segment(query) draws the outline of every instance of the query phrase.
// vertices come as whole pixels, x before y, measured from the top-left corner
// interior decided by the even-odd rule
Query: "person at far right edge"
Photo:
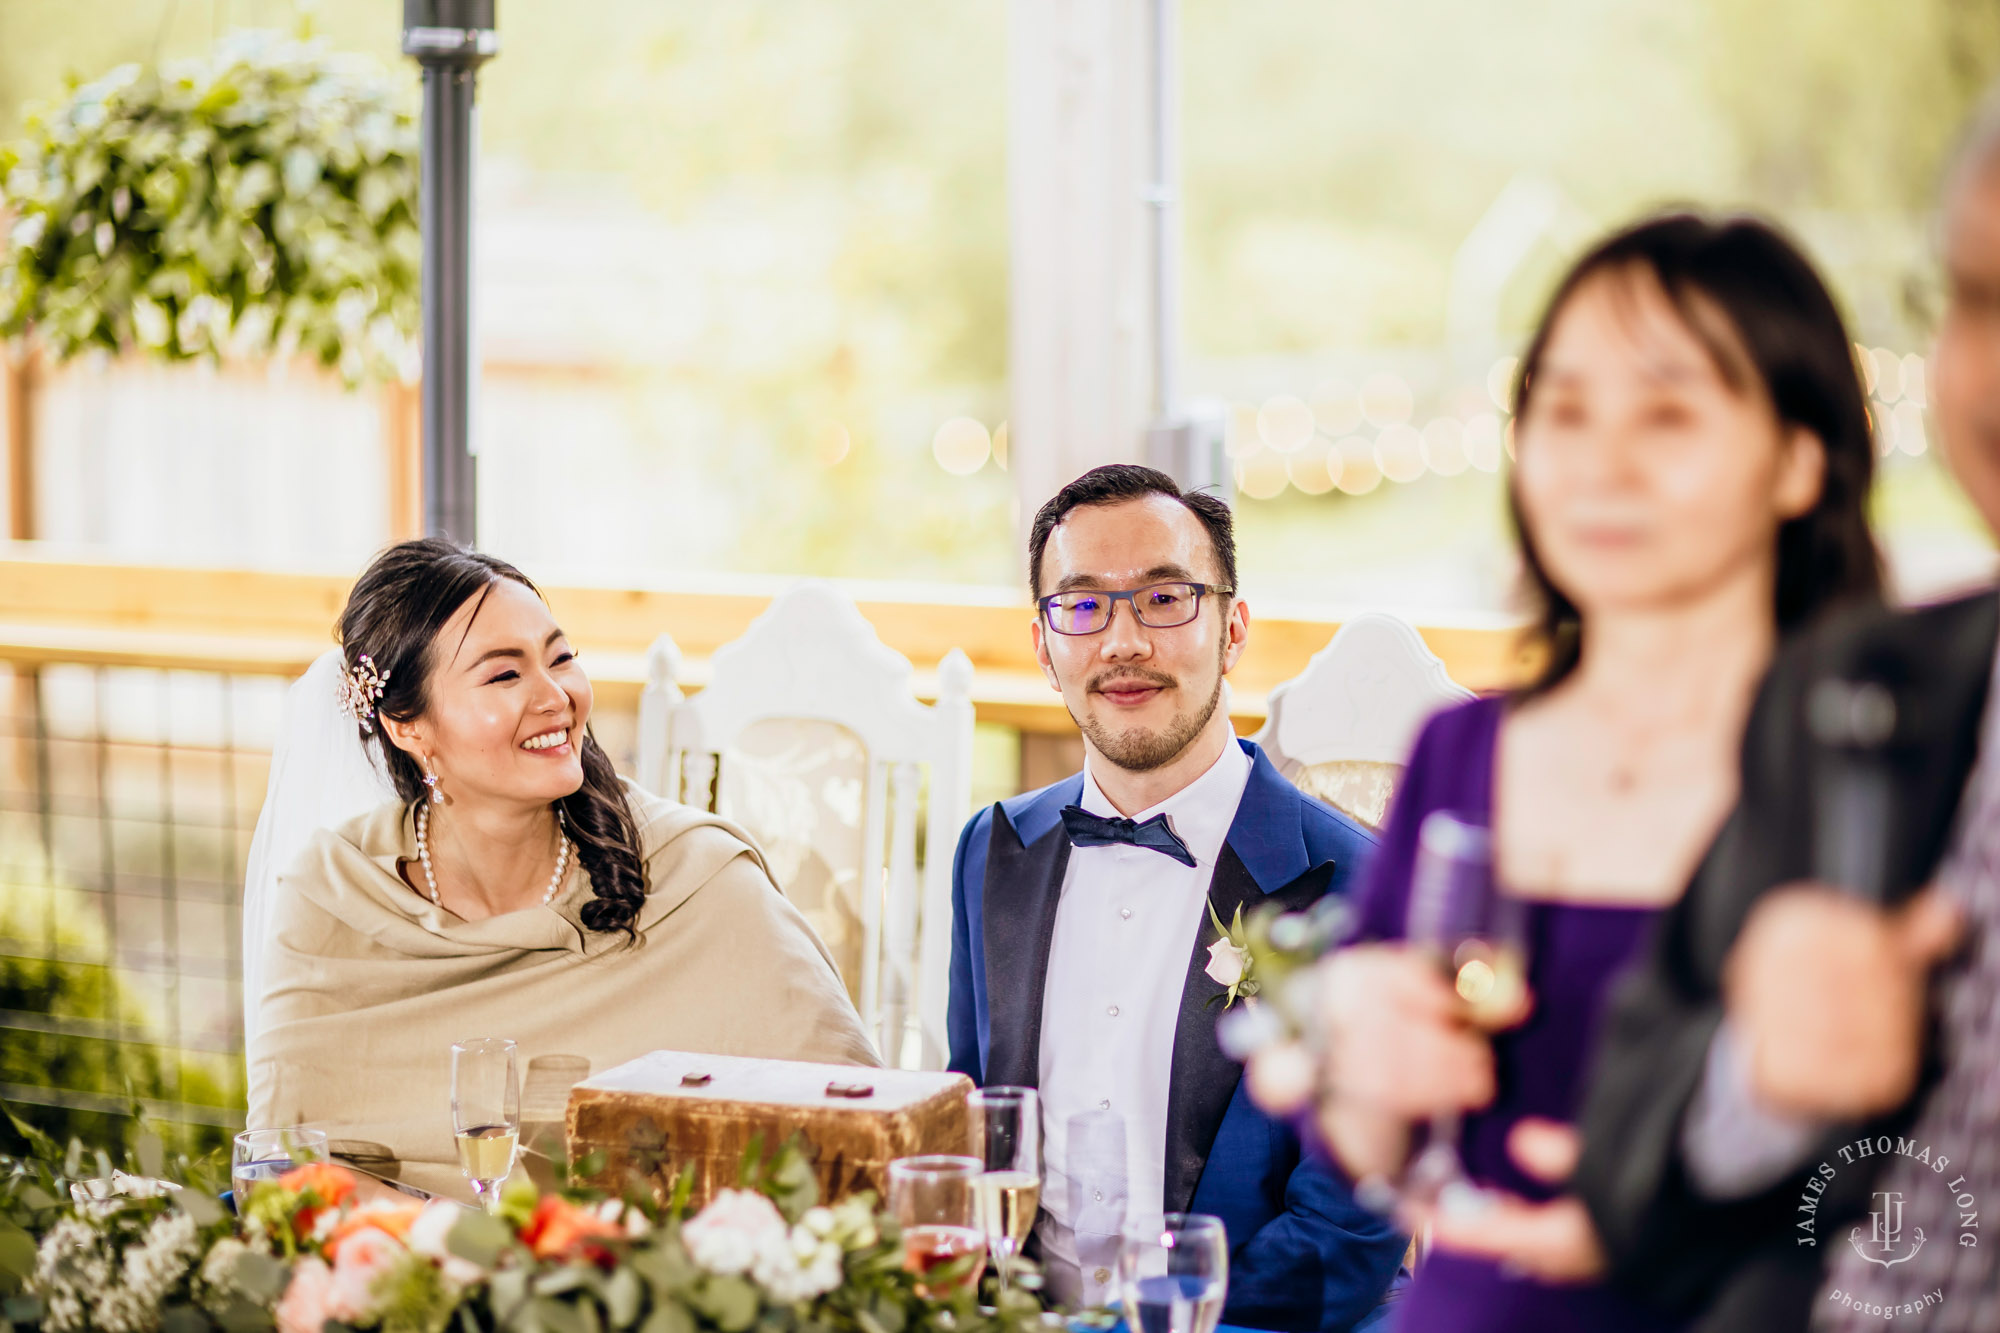
[[[2000,1208],[2000,708],[1993,699],[2000,602],[1992,588],[1957,601],[1836,621],[1789,648],[1764,684],[1745,736],[1740,803],[1691,890],[1666,918],[1650,956],[1620,994],[1609,1018],[1583,1120],[1585,1150],[1573,1184],[1594,1222],[1613,1278],[1669,1307],[1699,1312],[1703,1330],[2000,1331],[2000,1240],[1983,1221]],[[1944,457],[1987,525],[2000,535],[2000,104],[1989,103],[1954,163],[1945,191],[1943,232],[1949,299],[1931,362],[1932,396]],[[1832,727],[1886,736],[1887,818],[1851,822],[1827,816],[1829,777],[1851,762],[1833,749]],[[1857,848],[1877,848],[1885,905],[1819,881],[1831,843],[1858,831]],[[1872,704],[1849,687],[1877,681]]]

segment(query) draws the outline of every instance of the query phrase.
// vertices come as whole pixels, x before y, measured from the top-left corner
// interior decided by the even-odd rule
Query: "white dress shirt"
[[[1041,1215],[1037,1227],[1050,1292],[1060,1299],[1098,1306],[1111,1300],[1117,1220],[1106,1218],[1103,1206],[1123,1193],[1133,1216],[1162,1212],[1169,1090],[1175,1037],[1188,967],[1199,936],[1209,930],[1207,900],[1213,872],[1251,773],[1251,759],[1233,739],[1210,769],[1171,798],[1132,817],[1141,822],[1161,813],[1197,861],[1191,868],[1156,850],[1126,845],[1070,849],[1054,926],[1043,1001],[1039,1067],[1045,1170]],[[1123,1116],[1125,1147],[1122,1181],[1094,1163],[1071,1162],[1067,1130],[1071,1116],[1105,1111]],[[1109,819],[1120,814],[1099,789],[1086,763],[1080,806]]]

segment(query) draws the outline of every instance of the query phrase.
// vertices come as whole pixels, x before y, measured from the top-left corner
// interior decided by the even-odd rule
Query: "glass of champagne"
[[[489,1211],[496,1206],[499,1186],[511,1172],[520,1128],[520,1091],[516,1042],[503,1038],[473,1038],[452,1044],[452,1117],[460,1166],[476,1195]]]
[[[1119,1280],[1127,1321],[1132,1333],[1215,1333],[1227,1296],[1228,1244],[1224,1222],[1213,1216],[1171,1213],[1135,1221],[1124,1229],[1119,1252]]]
[[[975,1289],[985,1264],[986,1236],[978,1224],[976,1197],[978,1182],[985,1172],[985,1161],[975,1156],[929,1155],[891,1160],[888,1169],[888,1208],[901,1228],[905,1268],[918,1276],[918,1293],[935,1300]]]
[[[980,1221],[1003,1295],[1008,1288],[1013,1264],[1034,1225],[1039,1205],[1041,1181],[1039,1096],[1033,1088],[998,1086],[975,1091],[969,1097],[973,1155],[983,1160],[984,1170],[977,1183],[977,1204]]]
[[[1420,826],[1406,926],[1408,944],[1433,960],[1460,995],[1474,1024],[1493,1031],[1519,1021],[1526,1004],[1527,939],[1525,902],[1500,890],[1493,869],[1491,831],[1445,811],[1433,811]],[[1404,1193],[1442,1204],[1473,1190],[1457,1148],[1461,1118],[1455,1111],[1433,1115],[1427,1142],[1406,1173]]]
[[[242,1131],[233,1138],[231,1173],[232,1196],[239,1210],[246,1204],[253,1186],[258,1182],[276,1180],[298,1164],[328,1160],[328,1135],[322,1130],[290,1127]]]

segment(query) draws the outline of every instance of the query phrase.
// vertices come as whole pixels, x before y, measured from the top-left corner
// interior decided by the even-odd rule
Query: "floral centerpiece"
[[[541,1195],[522,1181],[506,1188],[493,1215],[441,1200],[358,1201],[357,1178],[338,1164],[312,1163],[255,1186],[236,1216],[218,1204],[202,1165],[182,1160],[167,1173],[156,1142],[141,1141],[137,1174],[115,1173],[107,1157],[72,1144],[66,1154],[17,1120],[37,1150],[27,1159],[0,1159],[0,1333],[708,1333],[924,1333],[1023,1333],[1044,1319],[1035,1297],[1017,1290],[982,1308],[971,1285],[938,1268],[924,1278],[929,1290],[960,1288],[943,1299],[924,1295],[904,1267],[897,1228],[867,1193],[824,1205],[802,1144],[745,1154],[740,1188],[724,1191],[694,1216],[685,1216],[686,1180],[664,1204],[571,1191]]]

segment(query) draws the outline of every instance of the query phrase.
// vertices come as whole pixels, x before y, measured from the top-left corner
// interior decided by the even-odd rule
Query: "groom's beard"
[[[1073,709],[1070,716],[1099,753],[1116,766],[1129,772],[1148,772],[1168,764],[1181,755],[1209,723],[1219,702],[1223,678],[1219,668],[1212,691],[1203,705],[1174,717],[1165,728],[1156,732],[1137,727],[1115,732],[1095,715],[1078,716]],[[1099,681],[1113,679],[1140,679],[1164,689],[1179,689],[1179,682],[1169,674],[1144,669],[1124,668],[1102,673],[1087,686],[1087,693],[1094,692]]]

